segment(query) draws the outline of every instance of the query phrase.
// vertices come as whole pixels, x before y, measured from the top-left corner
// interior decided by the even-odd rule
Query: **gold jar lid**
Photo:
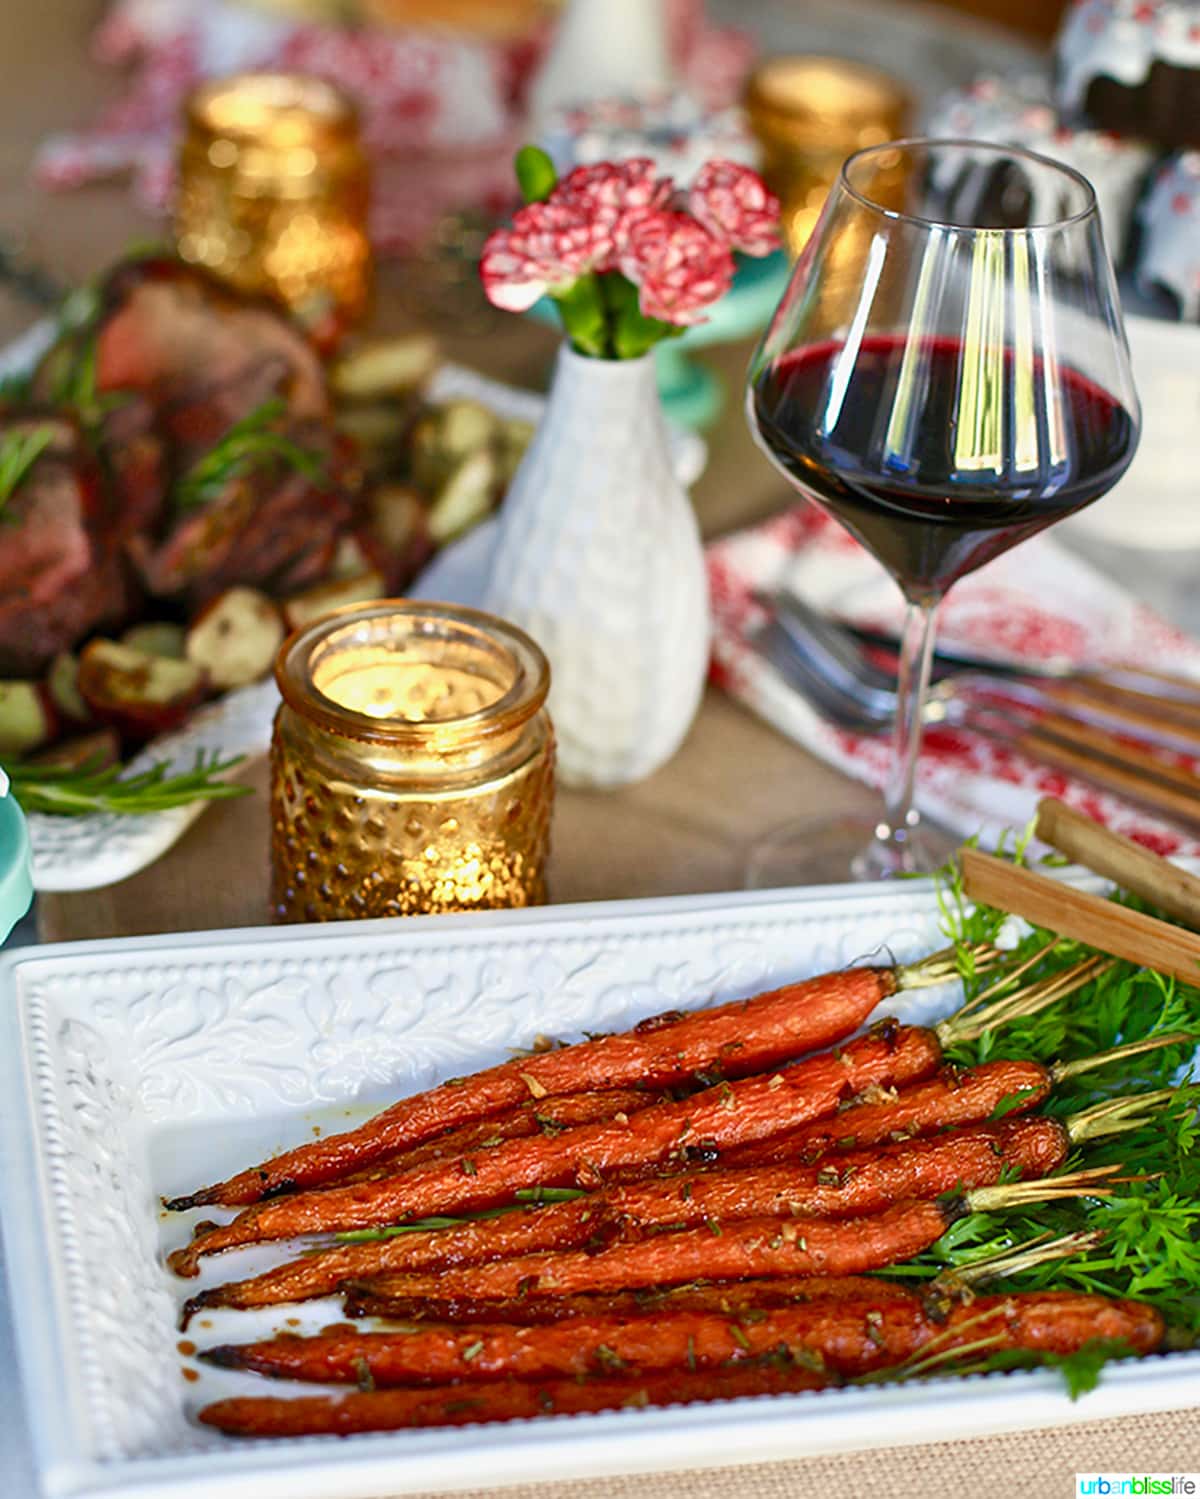
[[[902,135],[911,105],[910,95],[898,81],[882,70],[847,60],[828,56],[795,54],[770,57],[753,70],[747,82],[744,103],[753,131],[765,144],[796,150],[838,151],[843,155]]]
[[[358,110],[349,93],[316,76],[275,72],[247,72],[205,82],[192,91],[185,108],[185,156],[201,156],[208,168],[235,176],[240,193],[280,197],[303,197],[327,191],[330,180],[362,168]]]

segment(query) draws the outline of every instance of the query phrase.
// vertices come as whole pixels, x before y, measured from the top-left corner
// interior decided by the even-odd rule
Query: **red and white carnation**
[[[561,202],[539,202],[527,205],[515,213],[511,227],[495,230],[486,240],[479,267],[485,293],[492,304],[507,311],[526,312],[543,296],[568,287],[584,275],[608,263],[614,249],[611,229],[601,216],[583,212]]]
[[[777,246],[779,203],[753,171],[720,158],[703,167],[686,196],[647,157],[580,166],[554,185],[545,201],[531,203],[517,211],[510,228],[496,230],[486,241],[479,266],[487,299],[502,309],[524,313],[546,294],[557,296],[564,327],[575,348],[594,357],[635,357],[669,334],[668,324],[679,329],[703,321],[706,310],[729,290],[735,274],[733,251],[762,256]],[[641,320],[634,313],[628,284],[618,285],[621,276],[636,289]],[[552,166],[543,153],[540,174],[553,180]]]
[[[668,210],[643,214],[631,223],[619,255],[619,269],[639,290],[639,307],[643,315],[682,327],[704,320],[704,311],[729,290],[734,274],[734,261],[726,243],[715,237],[687,212]]]
[[[689,189],[687,206],[691,214],[712,234],[744,254],[759,257],[769,254],[779,247],[779,202],[753,170],[728,160],[712,159],[703,166]]]
[[[613,239],[612,264],[601,269],[614,269],[631,225],[644,215],[667,207],[675,191],[670,179],[658,176],[651,158],[631,158],[620,162],[604,162],[577,167],[554,188],[549,201],[566,207],[603,225]]]

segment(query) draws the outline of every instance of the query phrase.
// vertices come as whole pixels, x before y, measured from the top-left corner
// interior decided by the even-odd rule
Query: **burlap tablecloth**
[[[738,886],[745,847],[782,817],[859,808],[865,793],[711,691],[694,730],[675,761],[651,780],[616,795],[563,794],[556,821],[551,886],[554,899],[568,901],[719,890]],[[1194,1411],[957,1441],[866,1453],[842,1453],[798,1462],[525,1486],[507,1492],[530,1499],[660,1498],[827,1495],[888,1499],[992,1499],[1017,1494],[1033,1499],[1072,1494],[1075,1471],[1182,1471],[1200,1468],[1200,1436]],[[34,7],[7,2],[0,16],[0,234],[21,238],[63,277],[87,275],[152,226],[135,222],[126,197],[115,187],[49,199],[30,190],[25,174],[32,147],[45,131],[85,119],[111,85],[86,59],[85,40],[97,0],[56,0]],[[266,912],[266,818],[264,798],[256,797],[209,811],[172,852],[149,871],[109,890],[39,902],[43,938],[61,940],[259,923]],[[753,451],[734,401],[712,440],[712,461],[695,497],[705,532],[714,535],[767,513],[784,498],[777,481]],[[485,338],[445,333],[448,355],[518,382],[539,383],[554,344],[546,332],[504,318]],[[418,272],[391,268],[381,278],[376,323],[385,331],[412,322],[425,298]],[[0,341],[30,321],[29,310],[0,298]],[[733,388],[740,382],[746,351],[731,348],[712,359]],[[747,1],[740,18],[752,24],[756,4]],[[248,776],[261,789],[264,768],[256,766]],[[27,1499],[5,1487],[2,1499]]]

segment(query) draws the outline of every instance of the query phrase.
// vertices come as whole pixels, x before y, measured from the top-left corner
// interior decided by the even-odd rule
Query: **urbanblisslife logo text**
[[[1099,1496],[1099,1499],[1116,1499],[1121,1496],[1200,1496],[1200,1474],[1192,1473],[1177,1474],[1161,1473],[1143,1474],[1121,1473],[1103,1473],[1099,1474],[1076,1474],[1076,1498]]]

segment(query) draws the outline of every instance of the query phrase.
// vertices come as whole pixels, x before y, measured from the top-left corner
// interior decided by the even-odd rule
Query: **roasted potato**
[[[270,672],[285,632],[281,611],[266,595],[253,588],[239,586],[228,589],[214,599],[202,610],[186,633],[185,650],[186,660],[202,670],[212,688],[222,690],[244,686],[259,680]]]
[[[370,602],[386,596],[385,580],[380,572],[373,570],[357,576],[320,584],[286,600],[283,606],[285,621],[289,630],[299,629],[335,609],[350,604]]]
[[[57,716],[47,688],[39,681],[17,680],[0,680],[0,756],[23,757],[50,742],[57,732]]]
[[[151,654],[107,638],[92,639],[81,653],[78,684],[81,695],[99,720],[112,725],[123,735],[139,741],[180,726],[205,693],[205,675],[197,665]]]

